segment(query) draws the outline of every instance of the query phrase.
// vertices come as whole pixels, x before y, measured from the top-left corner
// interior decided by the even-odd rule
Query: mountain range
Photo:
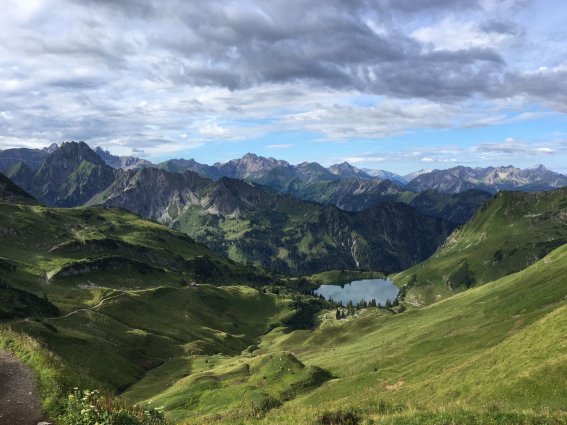
[[[408,205],[401,203],[383,203],[359,212],[348,212],[330,205],[323,205],[276,192],[260,185],[246,181],[224,177],[216,181],[202,177],[193,172],[175,173],[153,168],[124,171],[110,187],[92,199],[89,204],[123,208],[168,225],[189,235],[217,252],[242,262],[250,262],[277,272],[310,274],[332,269],[362,269],[396,271],[427,258],[455,226],[445,220],[425,215]],[[415,241],[413,235],[421,234],[421,239]]]
[[[511,188],[524,190],[547,189],[566,184],[566,178],[543,167],[522,170],[512,167],[489,167],[485,169],[456,168],[423,172],[404,186],[402,176],[359,169],[345,162],[326,168],[316,162],[293,165],[285,161],[248,154],[242,158],[212,165],[201,164],[193,160],[171,160],[155,165],[140,158],[115,156],[100,148],[93,150],[84,142],[66,142],[43,150],[15,149],[0,151],[0,171],[43,204],[58,207],[93,205],[120,207],[184,232],[215,251],[236,261],[254,264],[280,273],[309,274],[334,269],[380,270],[387,272],[400,271],[429,257],[456,226],[466,223],[483,204],[492,198],[497,190]],[[395,180],[378,178],[374,175],[388,176]],[[422,236],[415,242],[415,233]]]
[[[561,187],[567,185],[567,176],[554,172],[541,165],[526,169],[521,169],[510,165],[497,167],[475,168],[459,166],[443,170],[420,170],[403,176],[389,171],[356,167],[346,162],[325,167],[315,162],[304,162],[297,165],[293,165],[283,160],[268,158],[249,153],[240,158],[223,163],[218,162],[212,165],[203,164],[191,159],[172,159],[156,164],[134,156],[117,156],[97,146],[94,151],[108,166],[118,169],[130,169],[148,167],[154,167],[175,172],[193,171],[203,176],[216,180],[225,177],[250,180],[284,192],[296,190],[298,184],[354,179],[361,180],[388,180],[406,190],[417,193],[431,189],[452,194],[472,189],[477,189],[495,193],[501,190],[538,191]],[[37,171],[49,155],[60,147],[55,143],[50,146],[42,149],[17,148],[0,151],[0,172],[7,173],[10,167],[22,162],[32,170]]]

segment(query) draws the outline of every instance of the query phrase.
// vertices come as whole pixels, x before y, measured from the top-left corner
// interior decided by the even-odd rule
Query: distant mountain
[[[41,150],[46,152],[49,154],[50,154],[56,151],[59,147],[60,146],[56,143],[53,143],[47,147],[45,147]]]
[[[100,147],[96,147],[95,152],[106,164],[114,168],[121,169],[129,169],[136,168],[144,166],[152,166],[151,162],[137,157],[131,156],[120,156],[112,155],[108,150],[104,150]]]
[[[159,221],[185,233],[206,244],[215,251],[241,262],[250,262],[275,271],[287,273],[312,273],[330,269],[368,269],[390,271],[400,270],[430,255],[453,227],[446,221],[421,214],[410,206],[398,203],[382,204],[358,213],[350,213],[331,206],[326,206],[278,193],[253,183],[224,177],[216,181],[205,178],[193,172],[173,173],[151,167],[123,172],[108,189],[94,198],[88,203],[124,208],[146,217]]]
[[[423,174],[429,173],[434,170],[428,169],[420,169],[420,170],[413,172],[410,173],[403,176],[405,183],[408,183],[417,177]]]
[[[345,161],[344,163],[331,165],[328,169],[331,173],[336,175],[342,178],[346,178],[351,179],[351,178],[364,179],[370,179],[374,177],[362,169],[360,169],[355,167]]]
[[[21,204],[30,204],[32,205],[37,204],[37,201],[29,194],[18,186],[6,176],[0,173],[0,200],[12,203]]]
[[[0,172],[4,173],[11,167],[18,163],[23,163],[32,170],[38,170],[49,155],[47,150],[20,148],[15,148],[13,149],[8,149],[0,151]]]
[[[458,193],[470,189],[478,189],[495,193],[502,190],[538,191],[567,186],[567,177],[561,174],[553,172],[542,165],[529,169],[520,169],[512,166],[502,167],[474,168],[460,166],[445,170],[436,170],[419,175],[407,184],[406,189],[415,192],[420,192],[430,189],[434,189],[448,193]]]
[[[29,166],[29,158],[37,156],[37,151],[27,152],[28,156],[10,166],[6,173],[13,181],[43,203],[49,206],[70,207],[81,205],[98,193],[108,187],[115,179],[117,171],[105,164],[103,160],[84,142],[65,142],[59,147],[45,157],[40,167],[36,170]]]
[[[360,211],[384,202],[401,201],[406,193],[400,186],[389,180],[349,178],[351,179],[346,179],[314,182],[310,183],[296,182],[288,187],[287,192],[302,199],[321,203],[334,205],[346,211]]]
[[[362,170],[368,175],[374,178],[385,180],[389,180],[394,182],[400,185],[404,185],[410,181],[414,177],[410,178],[394,173],[385,170],[381,170],[364,168]]]

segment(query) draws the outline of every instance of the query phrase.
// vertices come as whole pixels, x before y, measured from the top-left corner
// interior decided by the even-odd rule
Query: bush
[[[134,407],[128,406],[111,398],[102,397],[97,390],[90,391],[88,390],[81,391],[76,388],[73,393],[67,397],[64,413],[60,418],[61,423],[67,425],[90,425],[94,424],[103,425],[165,425],[166,421],[162,413],[155,409],[147,410],[141,407]]]
[[[318,419],[317,423],[320,425],[358,425],[360,422],[360,417],[355,413],[351,411],[339,411],[337,412],[326,412],[321,415]]]

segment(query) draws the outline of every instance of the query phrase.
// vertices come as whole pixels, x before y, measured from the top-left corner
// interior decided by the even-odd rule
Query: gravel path
[[[41,409],[41,405],[35,377],[29,368],[21,363],[16,357],[11,354],[4,351],[0,350],[0,425],[35,425],[44,419]]]

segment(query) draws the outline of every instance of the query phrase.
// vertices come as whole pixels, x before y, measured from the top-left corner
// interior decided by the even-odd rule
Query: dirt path
[[[4,351],[0,350],[0,425],[35,425],[39,422],[45,419],[42,413],[40,400],[35,377],[29,368],[21,363],[16,357],[11,354]]]
[[[62,316],[44,319],[45,320],[58,320],[70,317],[70,316],[80,312],[92,310],[95,310],[106,302],[111,300],[125,295],[125,293],[118,293],[120,294],[113,295],[106,298],[101,299],[95,306],[83,308],[75,310],[72,311]],[[28,320],[30,319],[25,319]]]

